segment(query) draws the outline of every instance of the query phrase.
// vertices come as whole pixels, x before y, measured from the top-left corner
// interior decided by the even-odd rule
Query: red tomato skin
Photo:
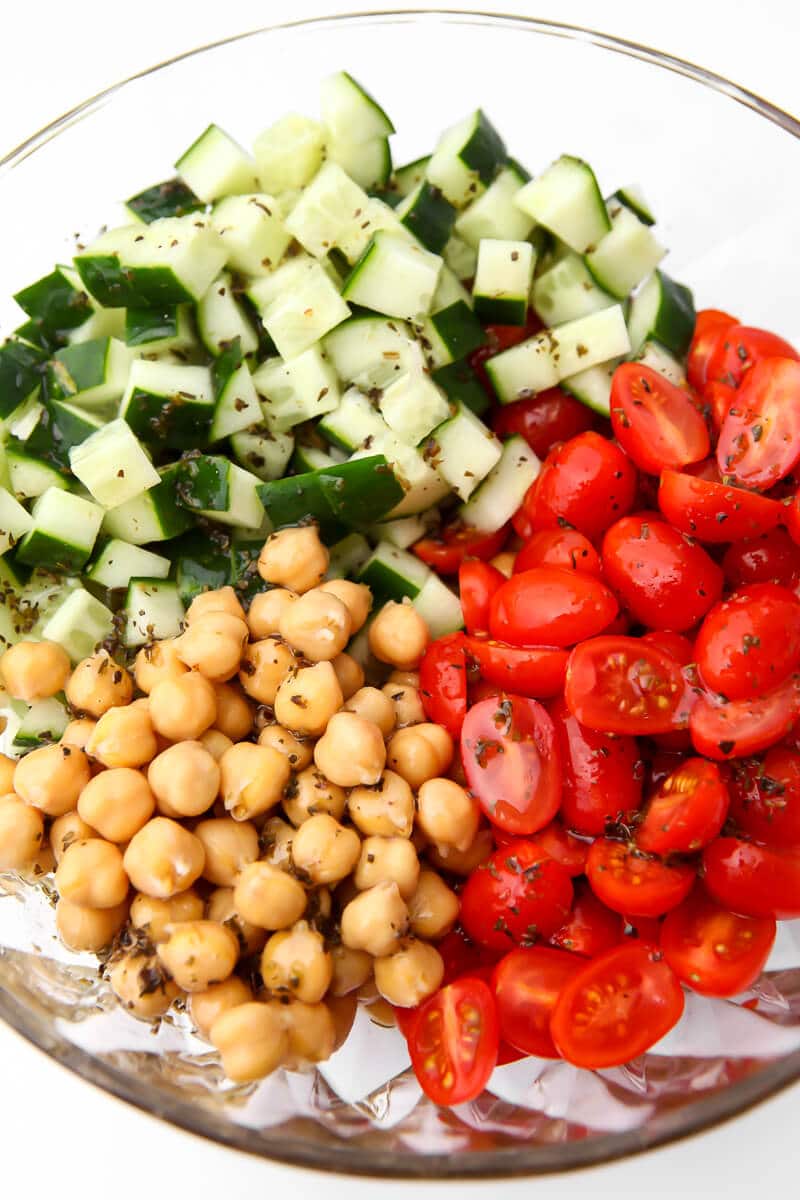
[[[593,844],[588,855],[586,873],[591,887],[596,896],[612,910],[637,917],[659,917],[681,902],[692,888],[696,873],[695,867],[687,864],[669,866],[643,854],[634,847],[599,837]]]
[[[721,595],[723,583],[722,571],[699,545],[693,544],[665,522],[646,520],[636,516],[623,518],[608,530],[603,540],[602,557],[606,579],[631,614],[650,629],[668,629],[681,632],[696,624]]]
[[[516,945],[531,944],[535,937],[547,938],[563,925],[569,915],[573,894],[572,882],[566,870],[535,845],[520,840],[511,847],[500,847],[469,876],[461,894],[461,921],[467,934],[481,945],[504,953]]]
[[[726,819],[730,802],[730,796],[719,769],[715,764],[699,758],[689,758],[664,781],[648,803],[643,820],[636,831],[635,840],[638,847],[647,852],[663,855],[673,853],[693,853],[709,843],[718,835]]]
[[[762,763],[746,760],[732,764],[729,769],[729,788],[731,796],[730,816],[743,835],[771,847],[800,850],[800,752],[782,743],[771,748]]]
[[[576,530],[566,529],[539,530],[531,536],[516,556],[514,567],[515,574],[537,567],[550,566],[581,572],[597,577],[601,575],[602,567],[599,555],[589,540]]]
[[[459,591],[465,623],[468,632],[473,635],[488,635],[490,602],[493,595],[505,582],[506,577],[491,564],[479,560],[467,559],[459,567]]]
[[[479,974],[483,969],[490,969],[497,960],[497,953],[489,950],[470,940],[458,925],[436,944],[442,958],[444,966],[443,986],[465,975]]]
[[[561,865],[571,877],[580,876],[584,871],[589,848],[589,843],[573,836],[558,820],[554,820],[528,839]],[[502,844],[513,845],[513,838]]]
[[[735,404],[737,393],[737,388],[718,381],[713,381],[706,385],[703,394],[707,406],[711,427],[717,436],[731,408]]]
[[[533,397],[498,407],[491,421],[494,432],[503,440],[517,433],[524,438],[540,459],[544,460],[555,446],[595,427],[596,420],[591,410],[557,386],[539,393]]]
[[[469,977],[442,988],[420,1006],[408,1035],[408,1047],[416,1076],[425,1093],[437,1104],[451,1106],[475,1099],[483,1090],[496,1064],[499,1046],[499,1035],[494,997],[488,985],[479,978]],[[442,1046],[442,1038],[454,1036],[458,1044]]]
[[[631,940],[616,946],[588,962],[562,990],[551,1018],[551,1033],[556,1046],[566,1060],[581,1068],[598,1069],[623,1064],[641,1054],[658,1041],[677,1023],[683,1013],[684,997],[679,981],[657,947],[643,941]],[[619,987],[623,989],[623,1021],[618,1015],[620,1006],[614,1003],[614,994]],[[605,1030],[600,1024],[603,1007],[610,1007],[612,1011],[604,1022]]]
[[[420,695],[426,715],[431,721],[443,725],[454,739],[458,739],[467,710],[467,674],[466,639],[462,633],[454,633],[438,639],[427,647],[420,664]]]
[[[560,696],[548,706],[554,723],[561,754],[562,772],[561,819],[568,828],[587,836],[603,835],[608,822],[614,822],[621,814],[623,820],[641,805],[643,767],[636,739],[630,736],[612,736],[582,725],[571,713],[564,699]]]
[[[731,837],[720,837],[704,849],[702,862],[703,876],[706,889],[720,905],[744,916],[790,920],[800,917],[800,852],[761,846]]]
[[[660,939],[660,932],[664,918],[641,917],[630,914],[624,914],[623,919],[627,927],[625,935],[628,938],[637,939],[657,945]]]
[[[513,691],[526,696],[543,699],[559,694],[563,689],[569,651],[557,647],[543,646],[516,647],[503,641],[468,637],[467,642],[467,653],[485,682],[505,691]]]
[[[555,816],[561,800],[561,765],[554,726],[546,709],[536,701],[523,696],[507,695],[481,701],[470,708],[463,723],[460,741],[462,763],[469,788],[493,825],[515,835],[533,834],[544,828]]]
[[[685,725],[688,721],[690,707],[684,677],[679,664],[661,649],[636,638],[615,636],[591,639],[574,647],[568,660],[564,696],[567,707],[581,724],[607,733],[641,735],[668,733]],[[624,710],[617,699],[605,696],[605,691],[616,688],[620,675],[627,687]],[[655,694],[662,703],[646,705],[646,700]],[[645,711],[638,715],[632,710],[645,703]]]
[[[459,525],[445,526],[439,536],[422,538],[411,546],[411,551],[440,575],[456,575],[466,556],[488,561],[500,552],[508,536],[508,526],[487,534]]]
[[[613,374],[610,401],[611,423],[615,438],[640,470],[656,476],[666,468],[679,468],[706,458],[710,450],[710,440],[707,427],[694,396],[687,389],[678,387],[653,369],[641,363],[629,362],[619,365]]]
[[[492,597],[490,611],[490,631],[493,637],[519,645],[543,645],[568,646],[599,633],[616,615],[618,608],[615,598],[606,586],[591,576],[558,567],[537,567],[512,576]]]
[[[717,446],[717,461],[720,472],[742,486],[766,490],[791,473],[800,461],[800,362],[795,358],[771,358],[758,361],[748,373],[722,425]]]
[[[717,761],[721,761],[753,755],[772,746],[787,734],[800,714],[800,678],[793,676],[771,692],[758,697],[721,703],[707,694],[700,697],[691,711],[689,725],[693,745],[698,753]]]
[[[633,463],[620,448],[596,432],[588,431],[559,446],[548,455],[536,483],[535,493],[526,496],[525,505],[535,530],[561,528],[565,522],[593,541],[597,540],[612,523],[631,509],[636,496],[637,474]]]
[[[783,515],[787,531],[792,539],[796,544],[800,545],[800,491],[798,491],[788,505],[784,506]]]
[[[717,338],[708,363],[707,376],[708,381],[718,381],[734,388],[738,388],[757,364],[766,359],[777,358],[797,359],[798,355],[792,345],[777,335],[758,328],[737,324],[724,328],[724,336]]]
[[[582,967],[581,961],[558,949],[538,947],[512,949],[495,967],[492,981],[497,1008],[500,1036],[512,1046],[530,1055],[556,1059],[560,1057],[550,1034],[550,1019],[560,992],[564,986]]]
[[[665,470],[661,476],[658,498],[659,507],[664,516],[675,529],[710,544],[725,543],[758,536],[776,527],[782,519],[783,511],[780,504],[756,493],[706,480],[672,470]]]
[[[660,630],[646,633],[642,636],[642,640],[648,644],[655,646],[671,656],[674,660],[684,667],[695,661],[694,648],[693,643],[685,636],[670,630]]]
[[[800,576],[800,548],[782,528],[777,528],[762,536],[732,544],[725,553],[722,560],[723,573],[729,586],[732,590],[751,583],[773,582],[790,588]]]
[[[760,975],[772,949],[776,933],[775,919],[740,916],[719,905],[698,885],[684,902],[665,916],[661,929],[660,944],[666,960],[683,983],[699,994],[723,998],[734,996],[748,989]]]
[[[586,880],[577,880],[574,885],[575,890],[572,911],[566,923],[550,937],[550,943],[568,952],[590,958],[602,953],[619,943],[624,938],[625,926],[624,917],[610,909],[595,896]]]
[[[687,363],[687,378],[690,386],[702,393],[707,382],[709,360],[718,342],[722,340],[723,333],[732,326],[738,324],[737,319],[720,310],[703,310],[697,313],[694,335],[689,349]]]
[[[532,307],[528,308],[525,326],[512,325],[488,324],[484,327],[485,342],[468,356],[468,361],[491,400],[496,399],[494,389],[486,373],[483,365],[487,359],[525,340],[544,327]]]
[[[742,699],[773,689],[785,680],[800,664],[800,600],[788,589],[768,582],[745,588],[719,603],[706,615],[695,642],[696,661],[702,677],[708,688],[732,700]]]

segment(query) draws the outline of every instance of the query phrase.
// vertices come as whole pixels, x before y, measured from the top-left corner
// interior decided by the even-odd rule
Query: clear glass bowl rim
[[[657,1116],[643,1128],[619,1133],[591,1135],[568,1143],[504,1147],[461,1154],[405,1154],[342,1141],[315,1140],[310,1121],[308,1137],[281,1128],[258,1131],[219,1122],[214,1114],[194,1104],[163,1094],[154,1101],[151,1086],[65,1040],[28,1012],[21,1002],[0,987],[0,1018],[33,1045],[86,1081],[155,1117],[230,1148],[301,1167],[351,1174],[404,1178],[484,1178],[559,1172],[606,1163],[695,1134],[741,1114],[800,1079],[800,1051],[795,1052],[711,1096]],[[89,98],[39,130],[0,159],[0,177],[127,86],[183,60],[253,37],[297,29],[388,24],[426,17],[442,24],[485,25],[583,42],[680,74],[749,108],[800,140],[800,121],[767,100],[716,73],[678,57],[589,28],[536,18],[468,10],[419,8],[341,14],[266,25],[184,52],[124,79]]]

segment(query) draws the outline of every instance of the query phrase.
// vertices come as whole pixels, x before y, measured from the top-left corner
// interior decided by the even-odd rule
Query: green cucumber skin
[[[229,501],[229,460],[220,456],[193,455],[185,457],[178,465],[178,481],[176,485],[176,495],[178,503],[190,511],[226,511]]]
[[[14,298],[26,314],[46,333],[58,333],[76,328],[91,316],[91,307],[87,294],[73,287],[57,268],[49,275],[43,277],[15,294]]]
[[[229,381],[242,364],[243,356],[241,349],[241,339],[238,335],[231,343],[224,348],[221,354],[214,359],[211,368],[214,394],[217,401],[222,396]]]
[[[457,361],[440,368],[432,374],[432,378],[445,392],[451,401],[461,402],[477,416],[483,415],[490,408],[490,401],[486,392],[478,380],[468,363]]]
[[[15,554],[15,561],[26,565],[40,567],[62,573],[67,574],[80,570],[89,559],[92,548],[70,547],[66,543],[39,530],[33,529],[20,543]]]
[[[456,209],[444,196],[439,189],[424,180],[418,199],[413,208],[401,219],[401,223],[412,232],[425,247],[434,253],[440,253],[449,239],[457,213]]]
[[[74,261],[83,283],[92,296],[104,307],[153,307],[194,301],[195,297],[179,282],[171,270],[161,267],[123,267],[118,255],[77,255]]]
[[[207,444],[213,413],[213,405],[192,403],[189,399],[179,405],[173,400],[134,388],[124,415],[125,419],[141,442],[172,449],[188,450]]]
[[[323,492],[317,471],[263,483],[256,490],[271,522],[276,529],[304,524],[314,521],[318,522],[321,535],[326,541],[339,539],[347,533],[346,527],[334,517]]]
[[[325,468],[319,472],[321,491],[334,515],[352,528],[365,527],[388,513],[403,499],[404,490],[397,480],[392,469],[381,454],[357,460],[353,463]],[[351,470],[357,464],[361,468],[358,472]]]
[[[0,419],[5,419],[29,396],[42,381],[43,366],[47,357],[45,350],[17,341],[9,341],[0,347]]]
[[[659,272],[664,288],[675,302],[672,321],[662,323],[657,319],[651,333],[653,337],[680,358],[685,358],[695,330],[696,314],[693,293],[688,287]]]
[[[176,583],[182,603],[187,607],[196,596],[207,590],[214,590],[226,586],[230,581],[230,559],[224,550],[216,547],[204,534],[200,536],[191,533],[177,541],[172,549]]]
[[[502,138],[483,112],[479,110],[477,128],[461,156],[462,160],[467,167],[477,172],[482,183],[487,184],[492,181],[499,165],[507,160],[507,151]]]
[[[155,220],[166,217],[179,217],[195,211],[203,210],[205,206],[186,184],[177,177],[151,186],[129,199],[125,203],[126,208],[144,222],[148,224]]]
[[[490,324],[524,326],[527,318],[527,299],[497,298],[486,297],[476,294],[474,298],[474,312],[483,321]]]
[[[462,359],[486,343],[486,334],[475,314],[463,300],[458,300],[453,304],[431,315],[429,319],[451,352],[454,360]]]
[[[176,336],[178,332],[178,315],[177,304],[158,308],[126,308],[125,339],[127,345],[134,347]]]

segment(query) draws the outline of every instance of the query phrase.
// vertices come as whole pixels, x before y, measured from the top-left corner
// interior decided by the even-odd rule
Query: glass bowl
[[[471,13],[420,11],[330,18],[265,29],[197,50],[107,90],[42,130],[0,163],[0,258],[4,265],[4,297],[68,257],[103,224],[123,221],[118,201],[169,174],[175,157],[212,120],[246,143],[286,110],[316,111],[318,81],[333,69],[348,68],[377,95],[398,126],[394,160],[401,163],[427,152],[439,130],[478,105],[485,107],[514,154],[536,171],[565,151],[590,159],[606,192],[635,181],[643,183],[670,253],[667,270],[694,288],[698,306],[720,306],[796,340],[800,334],[796,287],[800,266],[795,200],[800,190],[800,123],[734,84],[682,61],[594,32],[552,23]],[[800,1077],[800,921],[783,925],[766,973],[739,1005],[689,996],[685,1020],[658,1047],[625,1067],[593,1073],[534,1059],[500,1068],[479,1100],[451,1111],[439,1110],[419,1093],[400,1034],[374,1025],[363,1007],[345,1047],[317,1072],[277,1074],[257,1087],[231,1086],[181,1011],[152,1031],[117,1009],[89,958],[64,951],[55,938],[49,880],[33,888],[8,875],[0,881],[0,1017],[61,1063],[96,1085],[178,1126],[256,1155],[337,1171],[421,1177],[496,1175],[564,1170],[623,1156],[696,1131],[742,1111]],[[0,322],[5,333],[21,320],[11,301],[1,300]]]

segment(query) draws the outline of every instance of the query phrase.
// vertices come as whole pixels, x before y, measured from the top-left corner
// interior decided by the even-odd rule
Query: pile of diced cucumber
[[[177,176],[128,199],[129,224],[110,230],[14,297],[28,317],[0,349],[0,555],[0,643],[36,635],[63,643],[75,661],[105,640],[133,648],[179,631],[186,606],[201,589],[230,583],[246,592],[257,584],[256,555],[270,529],[314,519],[332,551],[332,573],[364,579],[380,597],[411,596],[439,635],[461,625],[459,599],[407,549],[446,518],[491,531],[509,521],[541,465],[519,436],[501,443],[483,420],[490,402],[469,364],[489,322],[525,326],[532,310],[547,328],[487,360],[486,371],[501,405],[559,384],[592,408],[607,413],[611,375],[622,357],[638,356],[677,379],[695,320],[691,294],[658,269],[665,251],[653,234],[651,213],[637,188],[622,189],[605,201],[589,164],[566,155],[531,180],[480,109],[445,131],[430,156],[393,171],[389,140],[394,127],[379,105],[344,71],[322,82],[320,120],[291,113],[261,133],[250,153],[212,124],[176,162]]]

